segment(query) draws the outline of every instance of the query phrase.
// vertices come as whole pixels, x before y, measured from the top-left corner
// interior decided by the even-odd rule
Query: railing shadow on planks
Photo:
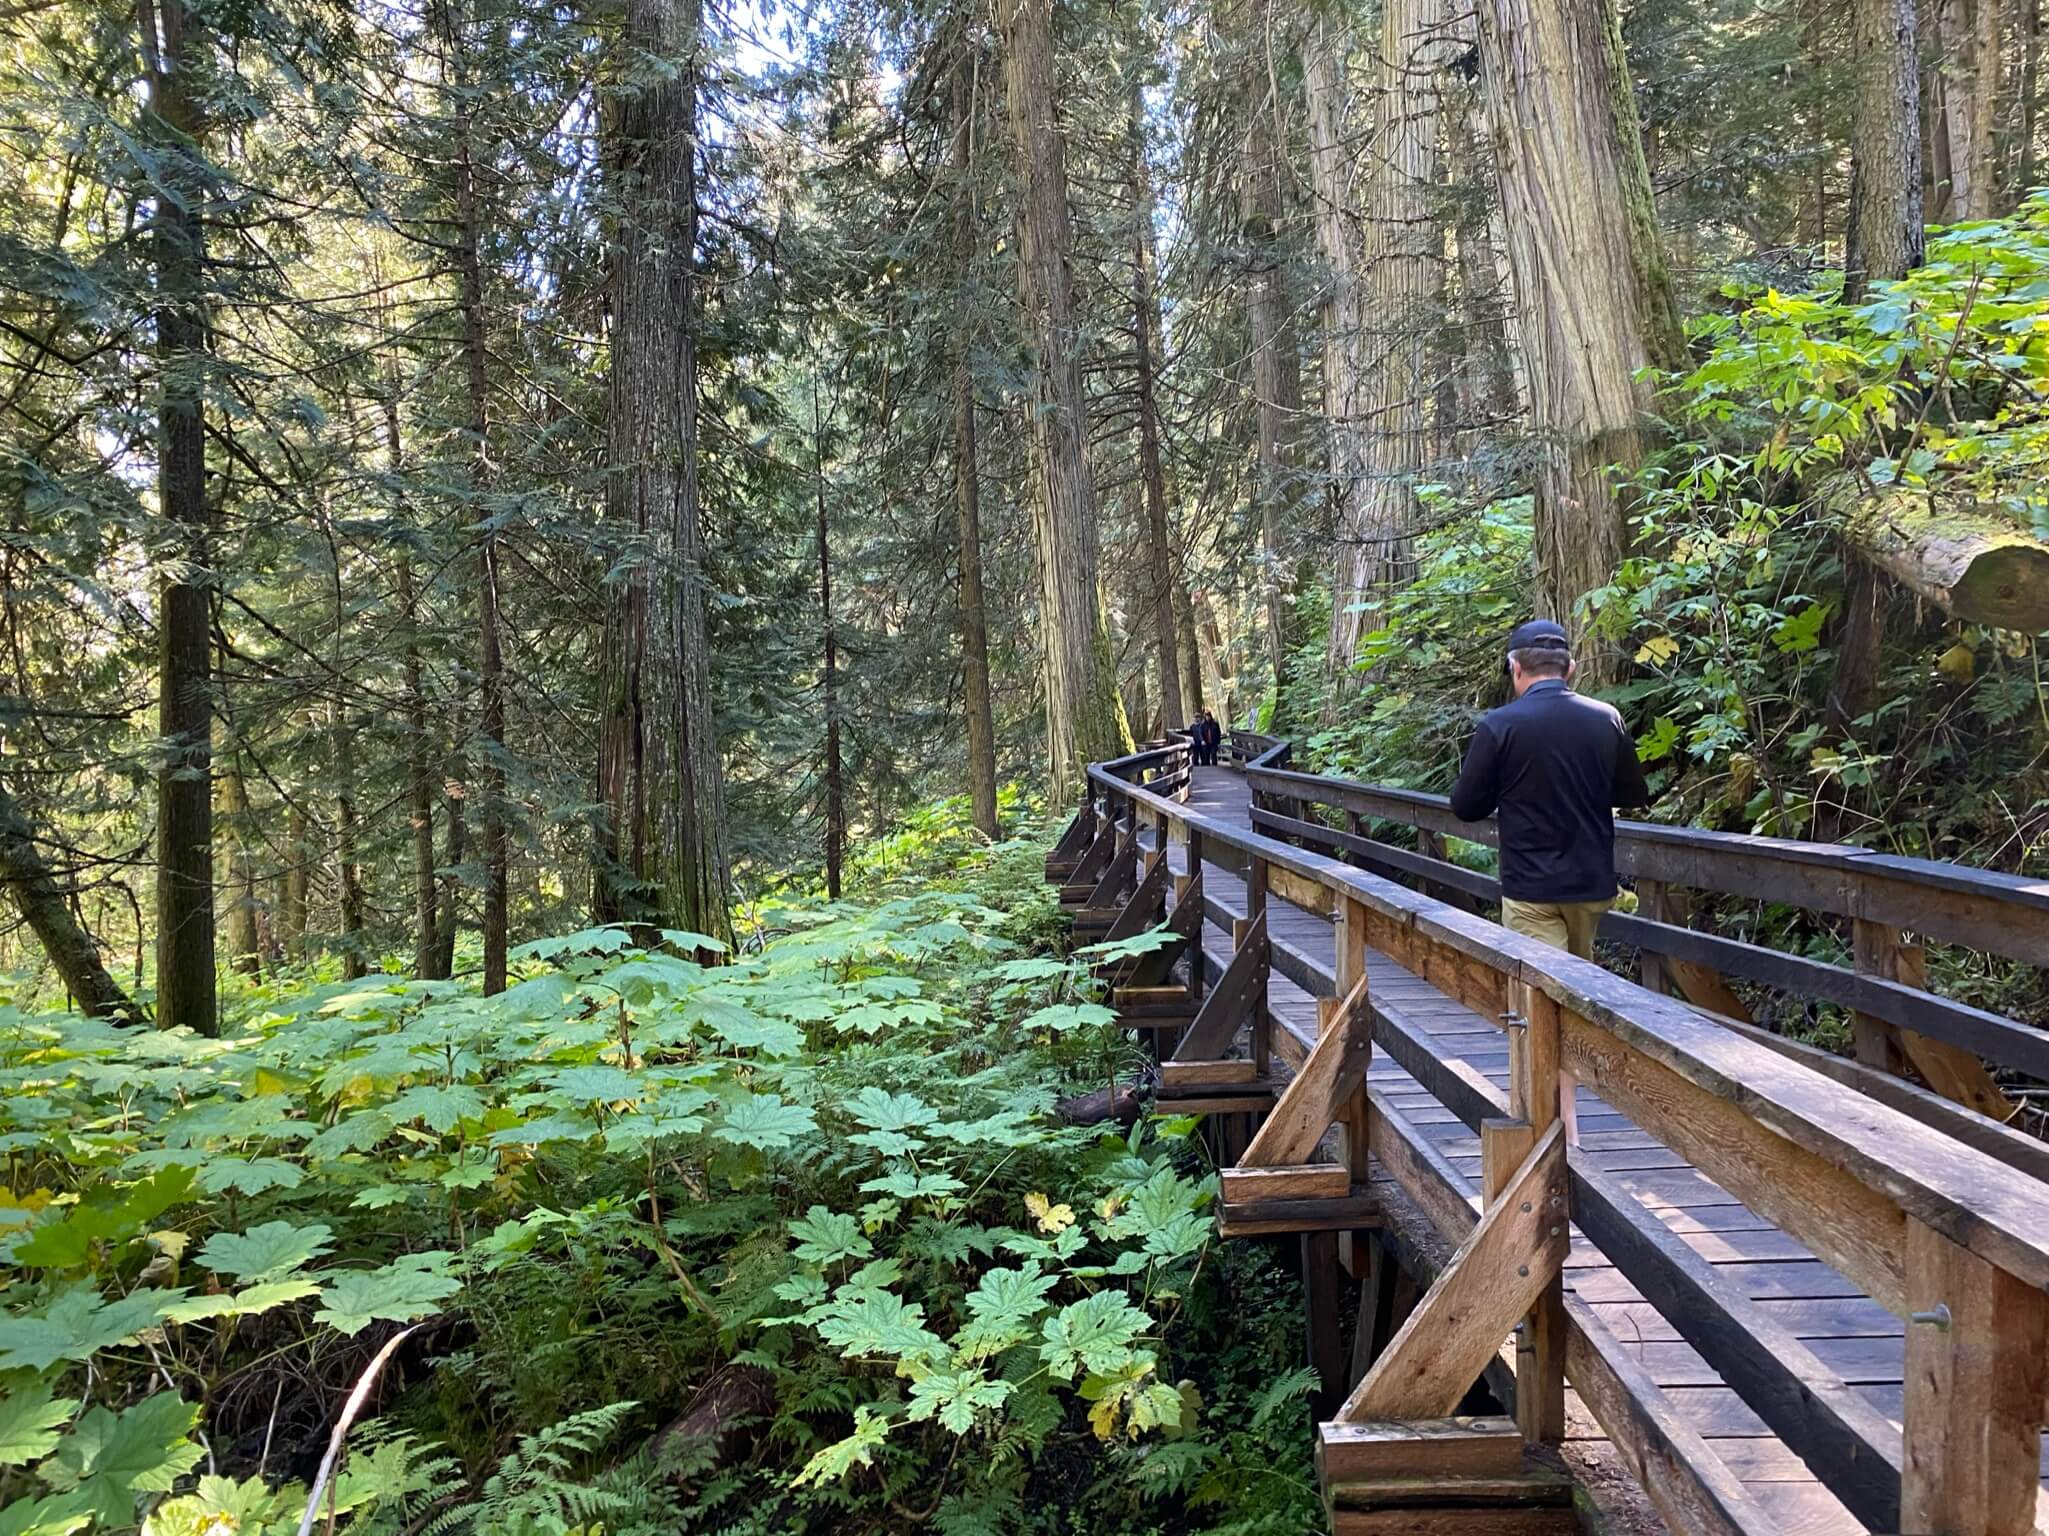
[[[1562,1437],[1567,1379],[1673,1530],[1753,1535],[1772,1529],[1596,1315],[1561,1285],[1573,1222],[1872,1532],[2018,1536],[2038,1529],[2038,1466],[2049,1384],[2049,1148],[2002,1125],[1981,1055],[2049,1078],[2049,1045],[2039,1030],[1925,993],[1903,929],[2039,963],[2049,952],[2049,887],[2016,878],[1852,849],[1622,823],[1617,866],[1637,881],[1639,915],[1612,914],[1602,933],[1640,950],[1644,985],[1509,932],[1469,910],[1499,888],[1443,857],[1443,834],[1491,841],[1491,830],[1455,822],[1441,798],[1291,772],[1286,742],[1233,731],[1228,755],[1254,791],[1250,828],[1187,804],[1195,780],[1185,740],[1090,767],[1086,801],[1046,860],[1083,937],[1127,938],[1165,923],[1173,944],[1119,965],[1113,997],[1125,1022],[1174,1045],[1159,1067],[1159,1109],[1260,1116],[1257,1132],[1222,1174],[1222,1234],[1314,1233],[1334,1262],[1355,1265],[1353,1235],[1383,1227],[1396,1200],[1454,1249],[1422,1298],[1318,1429],[1317,1463],[1336,1531],[1515,1535],[1573,1529],[1568,1490],[1540,1449]],[[1717,1278],[1604,1174],[1569,1157],[1558,1118],[1561,1067],[1907,1321],[1904,1432],[1833,1378],[1796,1339]],[[1374,949],[1505,1030],[1509,1092],[1437,1057],[1401,1019],[1374,1007],[1365,966]],[[1830,966],[1685,927],[1683,889],[1736,892],[1849,917],[1856,926],[1856,969]],[[1292,960],[1266,936],[1270,896],[1335,922],[1335,970],[1290,976],[1318,997],[1318,1037],[1285,1078],[1275,1067],[1267,979]],[[1481,1135],[1483,1196],[1476,1203],[1436,1148],[1366,1081],[1376,1043]],[[1845,1061],[1754,1028],[1723,976],[1758,981],[1855,1010],[1859,1061]],[[1204,864],[1242,873],[1246,898],[1228,962],[1210,985],[1201,958]],[[1452,1417],[1482,1375],[1514,1409],[1513,1421]],[[1368,835],[1375,821],[1414,829],[1414,849]],[[1386,876],[1417,878],[1449,900],[1407,889]],[[1892,1074],[1910,1064],[1938,1094]]]

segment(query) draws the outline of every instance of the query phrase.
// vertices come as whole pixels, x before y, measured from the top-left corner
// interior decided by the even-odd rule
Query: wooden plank
[[[1163,859],[1151,864],[1139,881],[1130,898],[1124,903],[1105,936],[1105,941],[1110,942],[1133,937],[1158,925],[1162,919],[1169,872]]]
[[[1777,1527],[1625,1350],[1588,1302],[1566,1297],[1567,1373],[1581,1400],[1672,1528],[1696,1536],[1777,1536]],[[1458,1179],[1389,1102],[1377,1101],[1373,1119],[1376,1158],[1448,1241],[1462,1242],[1479,1218]]]
[[[1371,1057],[1371,1027],[1366,982],[1363,977],[1338,1011],[1328,1032],[1323,1033],[1248,1149],[1244,1163],[1255,1166],[1304,1162],[1365,1080]]]
[[[1573,1483],[1562,1471],[1541,1464],[1526,1465],[1507,1475],[1465,1476],[1416,1471],[1410,1474],[1334,1483],[1326,1491],[1333,1510],[1405,1510],[1421,1515],[1451,1510],[1466,1511],[1481,1519],[1495,1511],[1571,1507]]]
[[[1251,921],[1222,976],[1206,998],[1174,1055],[1176,1061],[1214,1059],[1224,1054],[1241,1025],[1251,1016],[1263,998],[1268,970],[1268,945],[1265,913]]]
[[[1184,1094],[1159,1093],[1154,1100],[1156,1110],[1161,1113],[1201,1115],[1232,1115],[1264,1112],[1271,1106],[1274,1096],[1272,1088],[1255,1084],[1239,1089],[1218,1088],[1191,1090]]]
[[[1266,868],[1269,890],[1274,897],[1308,912],[1326,916],[1333,910],[1336,900],[1334,893],[1320,881],[1313,880],[1282,867],[1262,866]]]
[[[1273,1200],[1343,1199],[1352,1192],[1349,1171],[1339,1164],[1303,1164],[1292,1166],[1247,1167],[1242,1165],[1221,1170],[1222,1198],[1231,1205]]]
[[[1218,1234],[1227,1239],[1295,1232],[1366,1230],[1380,1225],[1383,1216],[1379,1199],[1371,1190],[1356,1190],[1342,1199],[1271,1200],[1219,1206]]]
[[[1573,1220],[1705,1361],[1869,1528],[1880,1531],[1898,1530],[1901,1447],[1898,1429],[1869,1406],[1769,1312],[1661,1223],[1643,1222],[1636,1202],[1607,1176],[1576,1165],[1571,1170]]]
[[[1561,1044],[1565,1066],[1638,1123],[1653,1131],[1716,1181],[1848,1275],[1895,1312],[1904,1294],[1900,1264],[1905,1219],[1895,1202],[1819,1156],[1776,1135],[1735,1104],[1682,1078],[1679,1074],[1569,1012],[1562,1017]]]
[[[1465,1417],[1359,1423],[1319,1422],[1315,1458],[1319,1479],[1324,1486],[1376,1478],[1395,1478],[1423,1471],[1446,1477],[1505,1478],[1519,1474],[1524,1468],[1524,1445],[1515,1423],[1503,1417]]]
[[[1131,880],[1136,871],[1139,848],[1135,838],[1123,842],[1107,863],[1100,878],[1087,897],[1085,905],[1092,908],[1108,908],[1114,912],[1121,909],[1123,889]]]
[[[1950,1536],[2025,1536],[2034,1531],[2039,1492],[2045,1391],[2049,1391],[2049,1299],[1915,1220],[1907,1231],[1907,1300],[1912,1314],[1906,1336],[1905,1451],[1901,1496],[1901,1530]]]
[[[1570,1508],[1526,1508],[1476,1509],[1456,1506],[1442,1509],[1337,1510],[1332,1513],[1332,1536],[1578,1536],[1578,1518]]]
[[[1562,1128],[1555,1126],[1542,1137],[1429,1290],[1420,1305],[1337,1415],[1344,1420],[1439,1417],[1450,1413],[1564,1259],[1569,1243],[1565,1219],[1565,1160]]]
[[[1669,1398],[1634,1364],[1587,1304],[1570,1295],[1565,1302],[1568,1325],[1567,1371],[1575,1391],[1611,1441],[1624,1464],[1671,1528],[1692,1536],[1777,1536],[1778,1526],[1678,1412]]]
[[[1224,1084],[1246,1084],[1256,1080],[1255,1066],[1250,1060],[1228,1059],[1215,1061],[1179,1062],[1170,1060],[1161,1064],[1160,1073],[1162,1084],[1169,1088],[1203,1087]]]

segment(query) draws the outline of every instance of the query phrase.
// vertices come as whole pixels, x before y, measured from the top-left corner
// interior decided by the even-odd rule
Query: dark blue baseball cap
[[[1569,652],[1570,642],[1566,630],[1553,620],[1533,619],[1518,626],[1510,635],[1506,648],[1511,652],[1526,649],[1552,649]]]

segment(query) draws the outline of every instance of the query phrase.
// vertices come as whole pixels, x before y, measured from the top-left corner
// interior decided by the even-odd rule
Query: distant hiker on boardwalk
[[[1217,763],[1222,734],[1222,729],[1209,710],[1204,710],[1194,724],[1192,731],[1192,745],[1194,761],[1197,765],[1213,765]]]
[[[1591,959],[1597,926],[1615,898],[1613,809],[1645,805],[1650,799],[1632,738],[1614,707],[1570,691],[1574,666],[1565,629],[1549,620],[1531,620],[1510,634],[1506,663],[1514,698],[1481,719],[1450,797],[1452,811],[1463,821],[1480,821],[1497,812],[1504,925],[1511,930]],[[1561,1110],[1571,1144],[1578,1145],[1574,1081],[1561,1073]]]

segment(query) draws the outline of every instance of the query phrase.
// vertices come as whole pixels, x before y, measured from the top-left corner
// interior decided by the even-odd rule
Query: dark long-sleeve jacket
[[[1632,739],[1614,707],[1570,691],[1562,680],[1546,679],[1532,684],[1519,699],[1482,717],[1450,797],[1453,813],[1470,822],[1498,814],[1502,892],[1512,900],[1554,903],[1607,900],[1615,896],[1613,809],[1647,804],[1650,797]]]

